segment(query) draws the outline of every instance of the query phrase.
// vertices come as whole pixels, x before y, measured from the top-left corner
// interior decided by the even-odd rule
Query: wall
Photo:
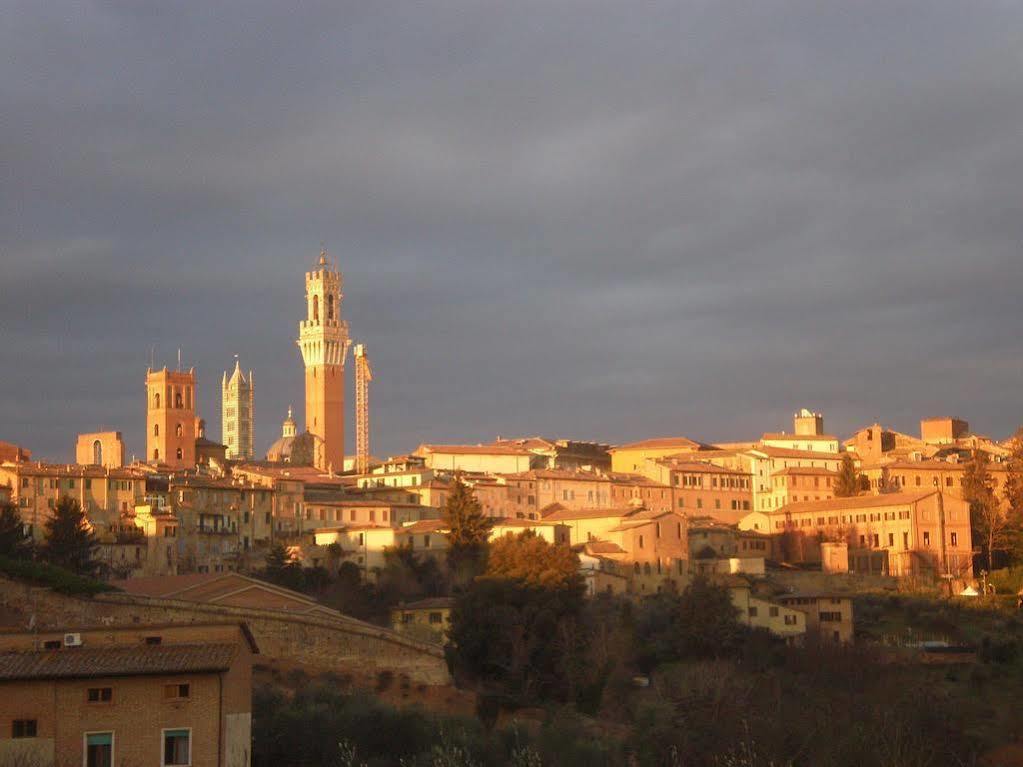
[[[15,608],[26,613],[35,612],[38,627],[78,627],[156,623],[206,623],[227,620],[245,621],[254,635],[262,655],[269,659],[287,661],[323,671],[370,673],[385,670],[407,674],[413,681],[426,684],[447,684],[450,680],[442,649],[400,636],[394,632],[343,616],[335,618],[283,615],[270,610],[212,605],[126,595],[122,593],[101,594],[92,599],[68,597],[0,578],[0,608]]]

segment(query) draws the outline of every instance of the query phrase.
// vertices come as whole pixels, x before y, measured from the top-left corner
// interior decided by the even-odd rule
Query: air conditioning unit
[[[82,638],[80,633],[66,633],[63,638],[63,643],[65,647],[77,647],[82,645]]]

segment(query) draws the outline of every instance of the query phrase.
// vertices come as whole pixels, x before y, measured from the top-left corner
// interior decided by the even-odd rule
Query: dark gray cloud
[[[55,459],[70,456],[74,433],[104,426],[124,430],[131,452],[142,451],[142,378],[151,350],[172,365],[178,348],[199,371],[201,409],[219,435],[219,378],[236,353],[256,372],[259,449],[275,438],[288,403],[301,404],[301,365],[294,339],[302,310],[303,276],[324,240],[346,273],[345,316],[374,359],[375,452],[392,453],[431,441],[539,433],[616,441],[672,432],[708,439],[738,439],[783,426],[799,405],[821,409],[838,432],[877,418],[909,431],[922,416],[959,413],[979,430],[1005,436],[1020,422],[1023,200],[1023,7],[1014,3],[911,2],[645,3],[577,2],[285,3],[249,1],[217,4],[11,3],[0,26],[0,329],[1,338],[0,435]]]

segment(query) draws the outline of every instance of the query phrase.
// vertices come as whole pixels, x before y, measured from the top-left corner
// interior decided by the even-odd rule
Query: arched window
[[[636,562],[634,565],[634,571],[637,575],[641,573],[641,567],[640,563]]]
[[[319,303],[318,296],[313,295],[312,317],[313,321],[319,321]]]
[[[153,460],[158,462],[159,458],[159,449],[154,449],[153,454]]]
[[[102,445],[99,440],[95,440],[93,444],[93,463],[96,465],[103,465],[102,454]]]
[[[175,436],[180,437],[182,436],[182,426],[179,422],[176,426],[175,431]]]
[[[153,431],[153,436],[155,437],[159,437],[159,424],[154,424]]]
[[[332,294],[327,294],[326,299],[326,304],[327,320],[334,320],[334,303]]]
[[[154,407],[158,409],[160,406],[161,398],[159,393],[158,392],[154,394]]]
[[[651,574],[651,567],[649,563],[650,562],[648,562],[644,564],[644,574],[649,575]]]
[[[176,451],[176,458],[180,461],[183,457],[183,453],[182,448],[178,447]]]
[[[183,407],[182,396],[180,390],[175,392],[175,408],[181,409]]]

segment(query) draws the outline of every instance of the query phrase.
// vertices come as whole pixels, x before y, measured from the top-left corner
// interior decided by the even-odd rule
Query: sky
[[[667,434],[724,442],[789,428],[800,406],[824,412],[826,429],[843,435],[874,421],[916,434],[921,417],[957,414],[977,432],[1006,437],[1023,421],[1023,252],[1023,3],[988,1],[675,2],[519,1],[158,3],[14,0],[5,4],[0,43],[0,438],[27,446],[41,459],[70,460],[77,432],[122,430],[130,455],[144,452],[144,377],[149,361],[197,368],[200,411],[214,440],[220,437],[220,379],[236,356],[255,374],[256,452],[277,438],[289,403],[302,412],[303,373],[295,337],[304,312],[304,276],[324,244],[345,275],[343,315],[372,360],[372,450],[382,456],[410,450],[422,442],[470,442],[533,434],[617,443]]]

